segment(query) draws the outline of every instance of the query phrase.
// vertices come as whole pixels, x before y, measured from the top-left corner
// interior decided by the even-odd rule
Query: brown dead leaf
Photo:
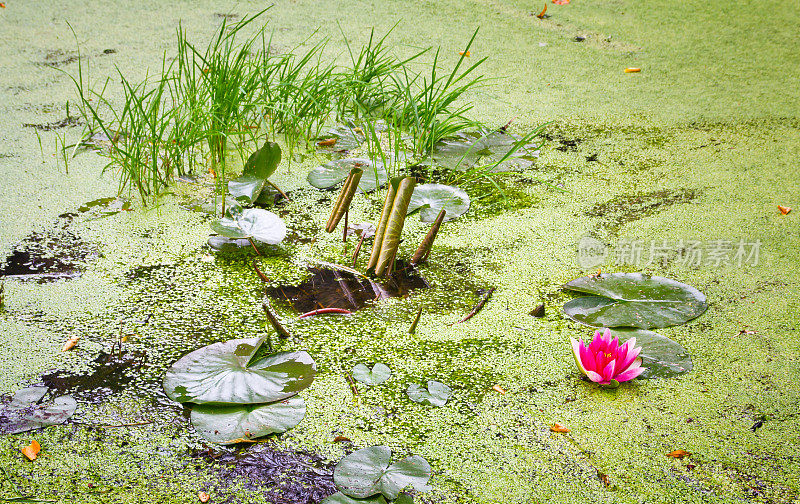
[[[629,68],[625,68],[624,72],[627,73],[637,73],[641,72],[641,68],[631,67],[627,67]]]
[[[550,427],[551,432],[562,433],[568,433],[571,431],[559,423],[555,423],[554,425]]]
[[[666,456],[674,458],[681,459],[683,458],[691,455],[691,453],[680,449],[678,449],[666,454]]]
[[[502,388],[499,384],[496,384],[492,386],[492,390],[493,390],[501,394],[505,394],[506,392],[506,390]]]
[[[41,448],[39,444],[36,440],[32,440],[30,445],[20,448],[20,451],[31,461],[35,460]]]
[[[780,212],[784,215],[786,215],[790,213],[792,209],[792,208],[780,205],[778,205],[778,208]]]
[[[542,19],[545,17],[545,14],[547,10],[547,5],[545,2],[543,10],[538,14],[536,16],[537,18]]]
[[[333,441],[336,442],[352,442],[350,439],[344,436],[336,436]]]
[[[65,352],[70,350],[76,346],[80,338],[80,336],[72,336],[65,342],[62,348],[62,352]]]
[[[0,8],[6,8],[6,7],[5,3],[0,3]]]
[[[325,139],[317,142],[317,146],[324,146],[326,147],[335,145],[338,139],[336,137],[332,137],[332,138]]]
[[[208,493],[201,491],[199,492],[198,493],[198,498],[201,503],[205,503],[209,502],[211,497]]]

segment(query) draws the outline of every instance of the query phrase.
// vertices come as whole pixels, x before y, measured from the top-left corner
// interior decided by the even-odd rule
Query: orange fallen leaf
[[[352,442],[350,439],[344,436],[336,436],[333,441],[336,442]]]
[[[6,8],[6,7],[5,3],[0,3],[0,8]]]
[[[205,503],[209,502],[211,497],[208,493],[201,491],[199,492],[198,493],[198,498],[201,503]]]
[[[557,5],[565,5],[569,3],[571,1],[569,0],[552,0],[552,4],[553,3]]]
[[[469,57],[471,56],[471,52],[469,51],[465,51],[467,52],[461,51],[463,52],[459,52],[459,55],[467,57]]]
[[[80,338],[79,336],[72,336],[65,342],[62,348],[62,352],[65,352],[70,350],[76,346]]]
[[[337,137],[333,137],[328,139],[322,140],[318,142],[317,143],[318,146],[331,146],[335,145],[337,141]]]
[[[492,390],[493,390],[501,394],[505,394],[506,392],[506,390],[501,387],[501,386],[497,384],[493,386],[492,385]]]
[[[32,440],[30,445],[26,446],[27,447],[20,448],[21,452],[31,461],[35,460],[41,448],[39,444],[36,440]]]
[[[791,212],[792,208],[779,205],[778,204],[778,208],[780,212],[784,215],[786,215]]]
[[[691,455],[691,453],[680,449],[671,452],[666,455],[666,456],[674,458],[681,459],[683,458]]]
[[[550,427],[551,432],[564,433],[568,433],[571,431],[559,423],[555,423],[554,425]]]
[[[627,73],[637,73],[641,72],[641,68],[631,67],[627,67],[629,68],[625,68],[624,72]]]
[[[537,18],[542,19],[543,19],[547,10],[547,5],[545,2],[543,10],[538,14],[536,16]]]

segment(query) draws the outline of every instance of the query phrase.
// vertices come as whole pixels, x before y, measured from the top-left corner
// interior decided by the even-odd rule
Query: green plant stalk
[[[409,328],[408,333],[410,334],[414,334],[416,330],[418,324],[421,318],[423,308],[421,305],[418,310],[415,318],[412,324]]]
[[[347,211],[358,188],[358,184],[363,174],[363,170],[359,168],[352,168],[340,192],[329,219],[326,226],[326,230],[329,234],[333,232],[341,219]]]
[[[272,326],[276,331],[281,338],[288,338],[291,336],[287,329],[281,324],[277,316],[272,310],[269,302],[270,301],[266,300],[262,302],[262,307],[269,321]]]
[[[396,177],[390,181],[390,188],[387,194],[379,226],[376,231],[372,252],[367,270],[373,270],[376,276],[384,276],[390,268],[399,246],[400,238],[408,207],[416,182],[413,177]]]

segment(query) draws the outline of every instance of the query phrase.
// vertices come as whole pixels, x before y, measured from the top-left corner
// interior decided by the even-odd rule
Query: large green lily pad
[[[594,327],[633,327],[643,329],[666,327],[681,324],[693,319],[705,312],[707,305],[705,296],[696,289],[688,285],[666,278],[635,273],[615,273],[582,277],[567,283],[564,288],[591,295],[576,298],[564,304],[564,313],[575,321]]]
[[[389,367],[382,363],[376,363],[371,371],[366,365],[362,363],[357,365],[353,368],[351,373],[354,379],[367,385],[377,385],[383,383],[389,379],[391,375],[391,371]]]
[[[50,403],[38,404],[48,391],[48,387],[32,386],[17,391],[10,403],[0,409],[0,434],[10,434],[19,433],[52,425],[61,424],[74,414],[78,404],[73,397],[67,395],[57,397]]]
[[[390,465],[392,452],[390,448],[383,446],[375,446],[361,449],[343,458],[337,465],[334,471],[334,482],[344,495],[356,498],[363,498],[370,497],[379,493],[390,500],[395,500],[403,489],[409,487],[421,492],[428,491],[427,482],[431,475],[431,468],[425,459],[419,456],[411,456]]]
[[[498,165],[493,167],[491,171],[495,172],[525,169],[534,163],[536,149],[540,146],[533,144],[518,145],[521,137],[500,131],[495,131],[487,133],[463,133],[441,141],[435,146],[431,155],[434,162],[438,165],[457,170],[464,171],[475,166]]]
[[[409,385],[406,392],[411,400],[420,403],[440,407],[446,404],[452,393],[451,388],[441,382],[430,380],[425,387],[415,383]]]
[[[297,396],[266,404],[253,404],[222,406],[216,405],[198,405],[191,411],[191,420],[197,432],[205,438],[210,441],[222,444],[232,444],[237,442],[246,441],[272,434],[283,433],[299,424],[305,415],[306,407],[302,398]]]
[[[468,211],[470,204],[470,199],[465,191],[457,187],[434,183],[417,185],[414,190],[408,208],[408,214],[420,210],[420,221],[425,222],[434,222],[442,209],[446,210],[444,220],[448,221],[459,217]]]
[[[323,499],[322,504],[388,504],[384,496],[380,494],[364,499],[355,499],[346,495],[340,491]]]
[[[350,172],[353,168],[358,168],[364,170],[358,186],[362,191],[366,192],[373,191],[380,186],[384,185],[388,180],[388,176],[385,167],[380,163],[376,163],[364,158],[347,158],[332,161],[322,166],[315,168],[309,172],[307,179],[310,184],[319,189],[326,189],[335,186],[343,181],[349,176]]]
[[[618,337],[621,344],[633,337],[637,338],[635,346],[643,348],[638,356],[643,359],[642,366],[647,369],[638,377],[639,379],[666,378],[672,377],[689,372],[692,368],[692,362],[690,354],[678,343],[664,336],[649,330],[637,329],[618,329],[611,329],[611,338]]]
[[[286,237],[287,231],[285,223],[275,214],[266,210],[250,208],[211,222],[210,226],[217,233],[227,238],[234,239],[246,239],[251,238],[257,241],[273,245],[279,243]]]
[[[276,353],[251,361],[263,341],[259,337],[216,343],[191,352],[180,359],[167,371],[164,383],[165,392],[173,401],[200,404],[257,404],[278,401],[294,396],[312,383],[316,367],[314,361],[306,351]]]
[[[244,203],[251,204],[257,200],[265,185],[269,176],[273,174],[279,165],[281,158],[281,150],[277,143],[267,141],[262,148],[251,155],[244,167],[242,175],[236,179],[229,181],[228,186],[228,191],[233,197],[244,201]]]

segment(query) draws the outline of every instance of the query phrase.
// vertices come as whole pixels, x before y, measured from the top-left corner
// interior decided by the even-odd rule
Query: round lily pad
[[[441,184],[422,184],[416,186],[412,195],[408,208],[409,214],[419,209],[420,213],[420,220],[424,222],[434,222],[442,209],[446,209],[445,221],[452,220],[466,213],[470,206],[470,199],[466,192],[460,188]]]
[[[343,458],[337,465],[334,471],[334,482],[341,492],[350,497],[359,498],[370,497],[380,493],[389,500],[395,500],[402,490],[410,486],[419,492],[428,491],[427,482],[431,475],[431,468],[425,459],[419,456],[411,456],[390,465],[392,452],[387,446],[374,446],[358,450]]]
[[[250,208],[237,212],[235,216],[228,216],[211,222],[211,228],[220,235],[232,239],[244,239],[251,238],[257,241],[269,244],[278,244],[286,237],[287,231],[285,223],[275,214],[266,210]]]
[[[61,424],[75,413],[77,406],[77,401],[72,397],[67,395],[57,397],[50,402],[41,404],[37,403],[49,391],[47,387],[32,386],[22,389],[16,392],[11,402],[4,407],[0,408],[0,434],[8,434],[19,433],[51,425]]]
[[[415,383],[409,385],[406,392],[411,400],[420,403],[440,407],[446,404],[452,393],[451,388],[440,382],[431,380],[427,382],[427,389]]]
[[[376,363],[371,370],[364,364],[357,364],[352,370],[352,377],[356,380],[367,385],[378,385],[388,380],[391,375],[391,371],[389,367],[382,363]]]
[[[384,496],[380,494],[364,499],[355,499],[346,495],[340,491],[323,499],[322,504],[388,504]]]
[[[216,405],[198,405],[191,411],[191,421],[198,433],[210,441],[222,444],[230,444],[262,437],[270,434],[283,433],[299,424],[305,415],[306,407],[302,397],[295,396],[290,398],[267,404],[255,404],[222,406]]]
[[[378,187],[383,185],[387,182],[388,178],[385,167],[380,163],[376,163],[364,158],[347,158],[332,161],[324,165],[313,169],[308,175],[307,180],[313,186],[319,189],[326,189],[335,186],[343,181],[349,176],[350,172],[353,168],[358,168],[364,170],[358,186],[364,192],[374,191]]]
[[[564,304],[564,313],[575,321],[594,327],[631,327],[646,329],[665,327],[682,324],[699,316],[708,308],[705,296],[696,289],[688,285],[666,278],[635,273],[615,273],[582,277],[567,283],[564,288],[591,295],[576,298]]]
[[[262,343],[260,338],[232,340],[213,344],[189,353],[176,362],[167,372],[164,382],[164,390],[170,398],[178,402],[226,404],[259,404],[282,400],[295,395],[310,385],[316,370],[314,361],[308,353],[303,351],[277,353],[249,362]]]
[[[620,329],[611,329],[611,338],[618,337],[621,344],[633,337],[637,338],[635,346],[643,348],[638,356],[643,359],[642,366],[647,369],[637,378],[641,379],[660,378],[669,378],[689,372],[692,368],[692,362],[690,354],[678,343],[664,336],[649,330],[637,329]]]
[[[440,141],[434,148],[431,156],[436,164],[456,170],[464,171],[475,166],[484,166],[498,164],[490,171],[497,172],[516,170],[527,168],[533,164],[538,145],[532,144],[519,145],[521,137],[500,130],[486,133],[478,132],[462,133],[450,138]]]
[[[281,159],[281,150],[277,143],[267,141],[264,146],[250,156],[243,169],[242,175],[228,182],[228,192],[235,198],[242,201],[247,204],[255,202],[264,188],[268,178],[276,171]]]

